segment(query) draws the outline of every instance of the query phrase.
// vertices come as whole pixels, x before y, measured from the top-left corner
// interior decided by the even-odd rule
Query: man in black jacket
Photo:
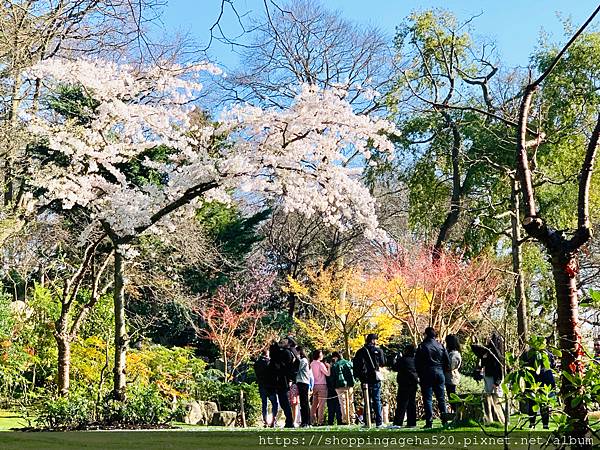
[[[432,398],[434,393],[435,394],[440,412],[442,423],[445,424],[447,411],[445,397],[445,380],[444,371],[449,368],[450,364],[448,354],[446,350],[436,339],[437,335],[435,331],[432,327],[425,328],[425,338],[418,348],[416,353],[415,360],[416,369],[420,380],[425,412],[426,428],[432,428],[433,409]]]
[[[259,390],[259,394],[261,398],[263,423],[267,427],[274,426],[278,410],[278,403],[275,386],[269,368],[269,351],[265,349],[257,360],[254,365],[254,369]],[[272,407],[272,422],[268,422],[268,399],[271,403]]]
[[[404,354],[399,353],[396,358],[393,368],[397,373],[397,384],[398,386],[396,404],[396,409],[394,419],[394,425],[399,426],[403,425],[405,414],[407,419],[406,423],[407,427],[416,427],[416,395],[419,380],[415,365],[415,345],[409,344],[404,349]]]
[[[375,420],[377,428],[382,425],[382,414],[381,395],[380,397],[382,376],[380,368],[384,366],[386,361],[382,350],[377,345],[377,334],[368,334],[366,338],[366,342],[364,346],[358,350],[353,360],[354,376],[360,380],[363,387],[366,385],[368,389],[371,401],[372,409],[375,413]]]
[[[284,411],[286,428],[293,428],[294,424],[291,406],[289,400],[288,393],[292,380],[291,378],[295,367],[295,355],[288,347],[287,339],[283,339],[280,344],[274,342],[269,349],[270,356],[269,369],[275,388],[280,407]]]

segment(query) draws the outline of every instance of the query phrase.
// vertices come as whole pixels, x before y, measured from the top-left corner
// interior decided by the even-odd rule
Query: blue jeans
[[[272,416],[274,421],[277,415],[278,409],[278,402],[276,393],[274,391],[270,392],[263,386],[259,386],[259,394],[261,398],[262,408],[262,415],[264,423],[267,424],[268,405],[267,400],[271,401],[272,409]]]
[[[434,393],[438,404],[439,410],[442,417],[442,422],[444,422],[445,418],[444,416],[447,412],[445,396],[445,391],[443,379],[441,383],[437,383],[433,385],[421,385],[422,394],[425,412],[425,419],[428,424],[432,422],[433,414],[433,395]]]
[[[381,395],[380,397],[381,389],[381,383],[379,381],[368,385],[369,392],[369,396],[371,400],[371,407],[375,414],[375,422],[377,426],[382,425],[382,412]]]

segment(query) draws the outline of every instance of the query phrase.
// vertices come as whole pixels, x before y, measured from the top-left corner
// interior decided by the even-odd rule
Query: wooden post
[[[362,384],[363,393],[364,405],[364,412],[365,424],[367,428],[371,428],[371,414],[370,399],[369,395],[368,384]]]
[[[240,389],[240,405],[241,423],[243,428],[246,428],[247,424],[246,423],[245,411],[244,402],[244,395],[243,390]]]
[[[345,415],[344,420],[346,424],[351,424],[350,419],[350,388],[347,389],[349,390],[346,390],[344,399],[345,403]]]

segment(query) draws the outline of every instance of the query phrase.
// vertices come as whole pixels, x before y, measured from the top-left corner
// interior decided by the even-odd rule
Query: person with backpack
[[[298,365],[296,362],[296,356],[288,347],[287,339],[283,339],[279,344],[275,342],[270,346],[269,351],[271,358],[269,362],[270,373],[274,383],[279,404],[285,415],[285,428],[294,428],[294,421],[288,394],[292,380],[296,381],[294,368]]]
[[[353,371],[353,367],[351,362],[342,358],[339,352],[333,352],[332,357],[336,360],[331,369],[332,377],[335,388],[335,391],[338,397],[341,409],[343,424],[349,424],[354,416],[353,393],[354,382]]]
[[[312,355],[312,360],[310,366],[314,381],[313,392],[313,398],[311,408],[311,420],[313,424],[319,426],[324,424],[324,409],[327,397],[327,382],[326,377],[330,376],[330,367],[328,363],[323,362],[323,352],[320,350],[315,350]]]
[[[310,389],[312,374],[310,368],[308,359],[302,347],[297,347],[299,358],[299,369],[296,378],[296,383],[298,390],[300,405],[300,411],[301,427],[307,427],[311,425],[310,416],[309,391]]]
[[[444,373],[450,366],[449,356],[445,348],[436,340],[437,334],[432,327],[427,327],[424,332],[425,338],[418,347],[415,357],[415,365],[420,382],[425,412],[425,419],[426,423],[424,428],[432,428],[433,410],[433,395],[435,394],[438,403],[442,424],[445,425],[447,420],[446,418],[447,410],[445,398],[445,378]]]
[[[275,386],[269,370],[269,350],[264,349],[254,365],[254,369],[261,399],[262,413],[263,423],[265,427],[274,427],[278,410],[278,403]],[[268,401],[270,401],[272,406],[272,421],[268,422]]]
[[[402,426],[406,415],[406,426],[410,428],[415,427],[417,420],[416,397],[419,380],[415,365],[415,347],[412,343],[405,346],[403,354],[399,352],[392,368],[397,372],[397,383],[398,387],[396,401],[396,409],[393,422],[395,426]]]
[[[382,350],[376,345],[378,336],[371,333],[366,336],[365,345],[358,350],[353,360],[353,368],[355,377],[359,379],[364,388],[368,389],[371,406],[371,410],[375,412],[375,418],[376,426],[379,427],[383,425],[382,415],[381,392],[381,381],[384,379],[380,368],[384,366],[386,361]]]

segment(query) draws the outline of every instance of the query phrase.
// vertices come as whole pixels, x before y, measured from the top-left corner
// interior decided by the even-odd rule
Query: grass
[[[477,426],[470,426],[444,429],[440,426],[430,430],[419,429],[368,429],[358,426],[337,426],[290,430],[279,429],[249,428],[245,429],[186,425],[177,423],[178,430],[87,432],[11,432],[5,431],[26,426],[28,421],[11,411],[0,411],[0,450],[106,449],[212,449],[283,448],[303,449],[314,448],[342,449],[355,448],[383,448],[450,449],[469,448],[469,450],[503,448],[497,443],[503,432],[499,425],[486,428],[487,433],[495,437],[486,436]],[[532,433],[528,430],[511,434],[511,449],[532,448],[543,448],[539,445],[523,444],[523,439],[540,438],[544,443],[551,433],[537,429]]]
[[[8,431],[29,426],[28,420],[19,413],[14,411],[0,410],[0,431]]]

